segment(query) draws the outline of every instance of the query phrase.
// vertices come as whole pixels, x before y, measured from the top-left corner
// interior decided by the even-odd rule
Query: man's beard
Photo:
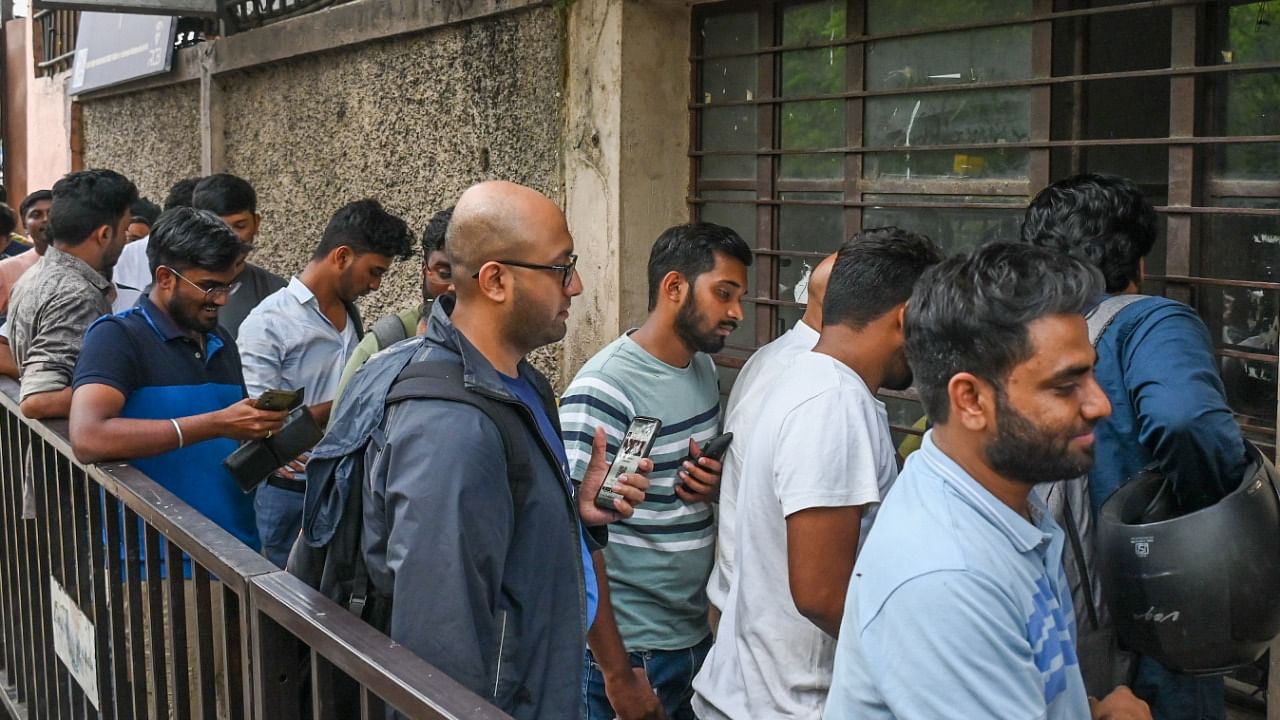
[[[729,321],[715,325],[709,331],[700,329],[708,324],[706,316],[697,309],[692,291],[690,293],[678,311],[675,320],[675,331],[686,347],[695,351],[711,354],[722,350],[728,337],[718,335],[715,331],[722,327],[728,328],[731,332],[737,328],[737,322]]]
[[[506,333],[513,344],[527,352],[563,339],[567,331],[567,323],[554,316],[550,321],[546,319],[549,312],[544,303],[522,297],[522,293],[518,290],[513,311],[506,328]]]
[[[1082,452],[1072,452],[1070,442],[1074,437],[1088,432],[1088,428],[1081,428],[1081,432],[1065,437],[1036,425],[1013,408],[1001,392],[997,390],[997,437],[986,446],[985,453],[988,464],[1002,476],[1029,485],[1052,482],[1074,478],[1087,473],[1093,465],[1093,446]]]
[[[171,317],[178,326],[188,330],[206,333],[213,331],[217,326],[217,318],[216,313],[211,320],[205,320],[199,316],[199,310],[205,306],[198,306],[194,312],[189,309],[190,306],[182,302],[180,298],[174,296],[167,305],[166,309]]]

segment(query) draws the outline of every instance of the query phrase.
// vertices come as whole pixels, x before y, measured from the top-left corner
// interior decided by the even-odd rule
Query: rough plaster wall
[[[258,190],[263,222],[254,261],[286,277],[303,267],[331,214],[345,202],[371,196],[405,218],[418,236],[433,212],[452,204],[465,188],[481,179],[498,178],[529,184],[562,204],[563,188],[559,151],[561,124],[562,20],[554,8],[539,8],[402,38],[392,39],[237,74],[224,78],[227,171],[246,177]],[[362,308],[369,321],[420,298],[420,256],[395,266],[379,291],[363,299]],[[547,348],[537,354],[538,365],[554,382],[559,376],[559,350]]]
[[[177,180],[200,174],[199,83],[186,83],[123,96],[118,96],[84,103],[82,121],[84,164],[85,168],[111,168],[127,176],[137,185],[141,194],[161,204],[171,185]]]

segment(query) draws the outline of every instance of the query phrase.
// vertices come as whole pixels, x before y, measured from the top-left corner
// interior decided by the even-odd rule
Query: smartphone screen
[[[606,509],[614,509],[613,501],[621,496],[613,490],[620,475],[635,472],[641,460],[648,455],[661,427],[661,422],[654,418],[636,417],[628,428],[596,499],[597,506]]]

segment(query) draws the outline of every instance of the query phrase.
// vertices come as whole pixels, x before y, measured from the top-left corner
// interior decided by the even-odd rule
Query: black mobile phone
[[[304,390],[300,388],[296,390],[288,390],[270,389],[265,391],[255,402],[255,407],[259,409],[276,411],[292,409],[302,402]]]
[[[609,510],[614,510],[614,500],[623,497],[614,490],[620,475],[635,472],[641,460],[649,455],[662,425],[661,421],[651,417],[638,416],[633,419],[624,436],[595,501],[598,507]]]
[[[733,432],[726,432],[709,440],[700,446],[701,456],[718,461],[722,460],[733,439]],[[691,454],[686,456],[685,461],[696,464],[696,460]]]

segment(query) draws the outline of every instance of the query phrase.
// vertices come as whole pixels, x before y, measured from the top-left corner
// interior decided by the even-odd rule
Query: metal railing
[[[39,9],[32,15],[35,47],[34,47],[36,71],[39,76],[51,76],[71,68],[75,50],[80,15],[79,11]]]
[[[498,720],[508,717],[439,671],[253,551],[145,475],[127,465],[84,465],[73,459],[64,421],[44,423],[25,420],[18,408],[16,383],[0,378],[0,708],[15,718],[222,718],[267,720],[375,718],[394,708],[407,718]],[[29,489],[24,509],[24,478]]]
[[[226,23],[227,33],[232,34],[323,9],[346,2],[351,0],[226,0],[222,13]]]

